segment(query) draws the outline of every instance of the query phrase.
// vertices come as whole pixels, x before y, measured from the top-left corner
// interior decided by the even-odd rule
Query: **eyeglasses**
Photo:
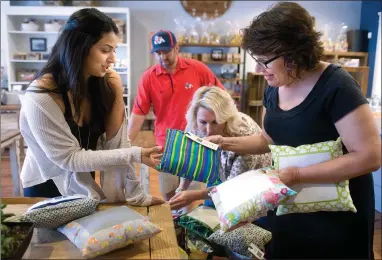
[[[254,54],[250,54],[250,55],[256,62],[258,64],[264,69],[268,69],[268,64],[272,62],[280,57],[285,55],[286,54],[281,54],[274,57],[264,62],[261,62],[256,59],[253,55]]]

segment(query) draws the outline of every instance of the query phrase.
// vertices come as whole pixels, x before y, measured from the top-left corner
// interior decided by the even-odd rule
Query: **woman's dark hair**
[[[105,123],[107,116],[111,111],[115,98],[115,94],[112,88],[108,84],[105,77],[100,77],[90,76],[87,83],[85,82],[83,69],[85,65],[85,61],[89,54],[91,47],[97,43],[102,37],[106,33],[114,32],[115,34],[119,33],[118,29],[113,20],[102,12],[94,8],[86,8],[77,11],[70,16],[63,30],[60,34],[53,48],[49,59],[47,63],[36,77],[37,78],[49,73],[56,76],[57,81],[55,85],[62,90],[71,91],[76,115],[80,115],[80,104],[87,96],[91,102],[92,112],[92,125],[96,124],[103,127]]]
[[[247,28],[243,29],[242,47],[252,55],[284,55],[287,65],[292,65],[296,67],[297,77],[299,77],[301,70],[310,70],[316,67],[323,55],[324,50],[320,40],[321,34],[314,29],[314,21],[306,9],[296,3],[290,2],[280,2],[271,7],[266,11],[257,16]]]

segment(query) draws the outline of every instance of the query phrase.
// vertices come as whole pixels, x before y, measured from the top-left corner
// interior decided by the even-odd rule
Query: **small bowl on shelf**
[[[52,21],[54,22],[49,22],[44,24],[44,30],[47,32],[59,32],[61,29],[62,25],[61,23],[57,21]]]
[[[21,25],[21,31],[38,31],[39,29],[39,25],[36,20],[32,19],[25,19],[23,23]]]

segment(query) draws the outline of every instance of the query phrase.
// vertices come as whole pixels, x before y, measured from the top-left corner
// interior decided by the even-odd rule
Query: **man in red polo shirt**
[[[153,106],[153,111],[155,115],[155,130],[156,144],[163,147],[165,143],[166,133],[166,128],[184,130],[186,125],[185,115],[189,104],[195,91],[202,86],[218,86],[224,89],[221,83],[210,69],[200,61],[178,57],[179,48],[174,34],[170,31],[162,30],[152,35],[152,50],[159,62],[145,71],[139,82],[137,95],[135,99],[129,124],[129,136],[132,142],[139,132],[151,105]],[[163,196],[166,200],[170,199],[178,186],[179,178],[169,174],[159,172],[160,189]]]

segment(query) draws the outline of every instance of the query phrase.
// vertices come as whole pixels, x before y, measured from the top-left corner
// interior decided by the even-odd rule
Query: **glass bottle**
[[[336,42],[335,50],[339,52],[347,52],[348,50],[347,34],[347,26],[344,24],[343,23],[340,32],[337,37]]]

